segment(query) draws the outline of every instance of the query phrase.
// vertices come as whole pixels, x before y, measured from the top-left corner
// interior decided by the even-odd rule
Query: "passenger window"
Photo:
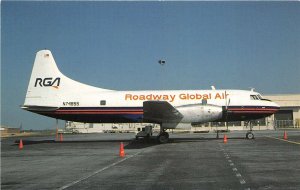
[[[101,100],[100,103],[100,105],[106,105],[106,100]]]

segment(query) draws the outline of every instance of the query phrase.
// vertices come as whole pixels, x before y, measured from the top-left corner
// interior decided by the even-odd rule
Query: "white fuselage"
[[[236,90],[176,90],[156,91],[152,90],[142,91],[117,91],[93,87],[73,80],[62,74],[59,70],[50,51],[48,50],[42,50],[37,53],[32,72],[23,108],[30,111],[51,117],[65,120],[96,123],[117,122],[150,122],[165,123],[166,127],[168,122],[173,123],[171,128],[175,127],[174,123],[182,122],[191,123],[202,123],[210,121],[231,121],[250,120],[265,117],[274,113],[279,109],[279,106],[273,102],[264,99],[255,91]],[[148,110],[145,110],[144,104],[148,102]],[[145,118],[144,110],[148,113]]]

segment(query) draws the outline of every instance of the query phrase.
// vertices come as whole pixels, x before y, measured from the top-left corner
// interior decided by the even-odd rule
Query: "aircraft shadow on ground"
[[[133,139],[128,139],[108,140],[66,140],[62,141],[50,140],[25,140],[27,139],[22,140],[24,145],[44,144],[45,143],[51,144],[52,143],[63,143],[61,144],[68,143],[106,143],[110,142],[114,143],[118,143],[122,142],[126,144],[124,147],[126,149],[139,149],[146,148],[152,146],[160,145],[161,144],[157,142],[156,138],[152,138],[147,140],[145,139],[141,139],[137,140]],[[201,137],[197,138],[188,138],[181,137],[183,138],[171,138],[169,139],[169,143],[178,143],[193,142],[210,141],[219,140],[223,140],[223,138],[205,138]],[[239,137],[231,137],[226,139],[229,139],[227,140],[234,139],[238,139],[243,140],[247,138]],[[16,140],[15,142],[14,140],[14,145],[19,145],[20,140]]]
[[[175,143],[173,144],[177,143],[176,144],[180,143],[197,142],[201,142],[212,141],[216,141],[223,142],[223,138],[170,138],[169,143]],[[230,137],[232,138],[227,138],[227,140],[239,139],[240,140],[244,140],[247,138],[235,137]]]
[[[126,149],[141,149],[153,146],[159,145],[159,144],[156,139],[152,138],[147,140],[145,139],[141,139],[135,140],[135,139],[133,140],[128,144],[123,147]]]
[[[22,140],[24,146],[25,145],[41,144],[46,143],[55,143],[59,144],[70,143],[96,143],[113,142],[130,142],[133,140],[127,139],[121,139],[119,140],[66,140],[62,141],[52,140]],[[20,140],[16,140],[14,145],[18,145],[20,142]]]
[[[23,145],[30,145],[35,144],[50,143],[55,143],[55,140],[22,140]],[[14,142],[15,144],[13,145],[19,145],[20,141],[21,140],[15,140]]]
[[[130,143],[123,148],[127,149],[139,149],[146,148],[152,146],[161,145],[161,144],[157,142],[156,138],[152,138],[148,140],[144,139],[134,140],[133,139]],[[217,141],[223,141],[223,138],[204,138],[200,137],[202,138],[170,138],[168,143],[181,143],[192,142]],[[245,140],[247,138],[237,137],[233,137],[229,138],[226,139],[230,140],[237,139],[241,140]]]
[[[138,140],[132,139],[128,139],[108,140],[66,140],[62,141],[50,140],[28,140],[24,139],[23,141],[22,139],[23,145],[27,145],[46,144],[64,144],[91,143],[119,143],[123,142],[125,146],[123,147],[126,149],[138,149],[145,148],[150,146],[159,145],[159,143],[157,143],[156,139],[151,139],[148,141],[142,139]],[[15,140],[13,146],[18,146],[20,142],[20,140]]]

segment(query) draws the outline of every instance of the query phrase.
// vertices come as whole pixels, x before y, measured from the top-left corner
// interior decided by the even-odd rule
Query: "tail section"
[[[86,93],[98,91],[108,91],[107,89],[103,89],[94,87],[80,83],[69,78],[62,74],[59,70],[52,55],[51,51],[47,50],[42,50],[37,52],[33,67],[25,100],[24,107],[60,107],[61,103],[61,98],[65,98],[67,96],[77,94],[84,92]]]

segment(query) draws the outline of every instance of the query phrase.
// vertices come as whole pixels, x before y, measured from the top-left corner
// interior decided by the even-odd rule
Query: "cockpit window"
[[[254,95],[250,95],[250,99],[252,100],[256,100],[256,96]]]
[[[253,100],[257,100],[268,101],[272,101],[264,98],[259,94],[256,95],[250,95],[250,99]]]
[[[262,100],[263,99],[261,95],[259,94],[257,95],[260,100]]]
[[[258,95],[250,95],[250,99],[253,100],[260,100],[262,98]]]

